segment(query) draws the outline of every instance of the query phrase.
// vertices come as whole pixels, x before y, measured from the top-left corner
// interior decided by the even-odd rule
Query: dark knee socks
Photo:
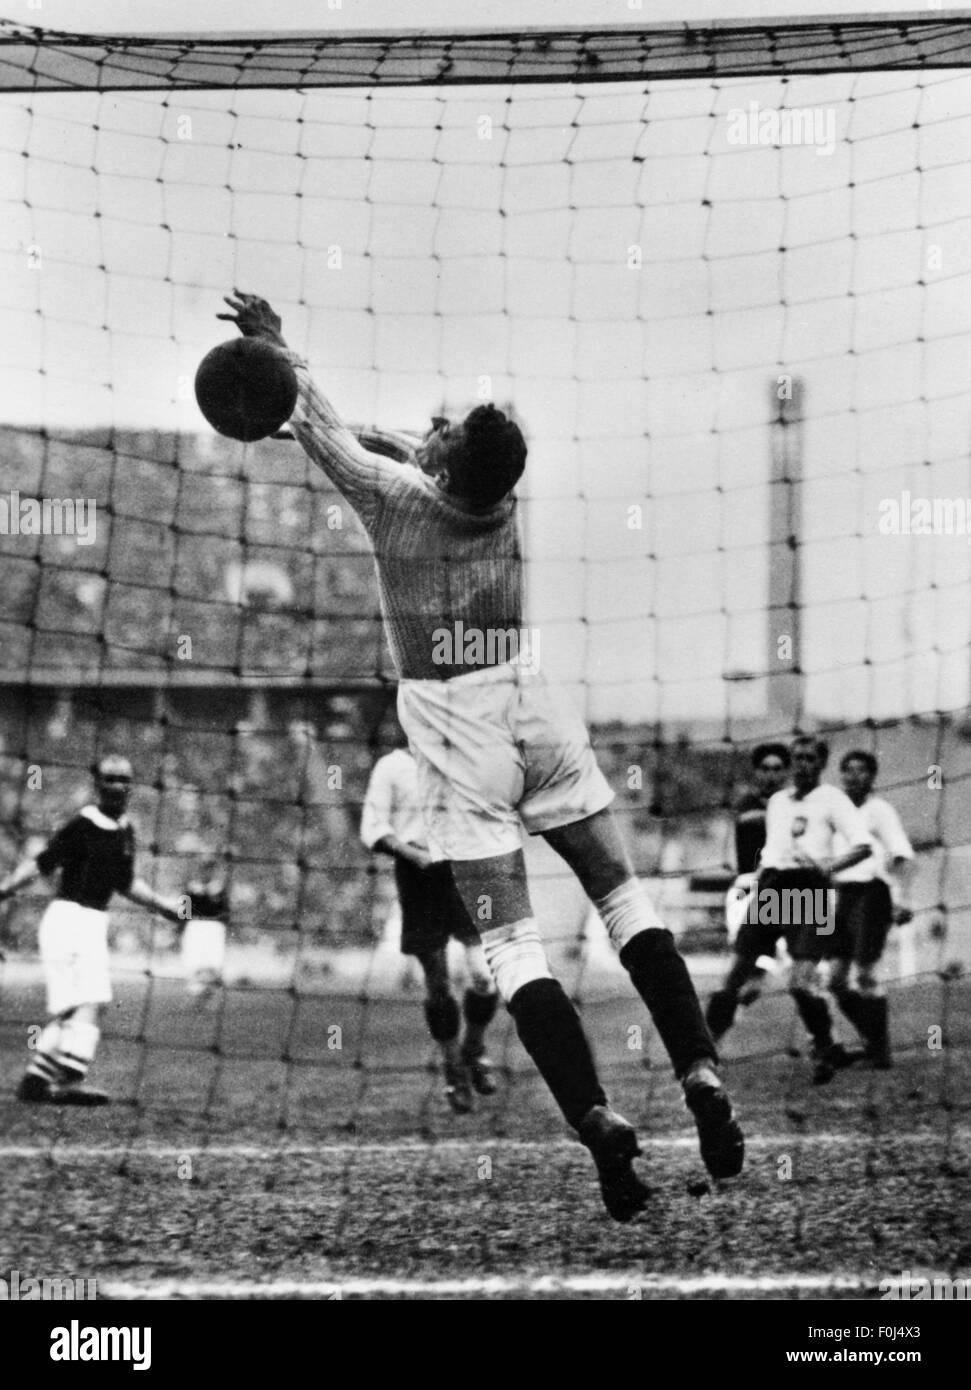
[[[685,963],[678,951],[671,933],[665,929],[649,928],[632,937],[620,951],[620,960],[649,1010],[655,1026],[672,1062],[676,1075],[682,1079],[694,1062],[701,1060],[717,1061],[717,1051],[702,1012],[699,1000]]]
[[[717,1041],[728,1031],[734,1022],[739,1000],[738,993],[725,988],[713,993],[708,1000],[705,1016],[707,1025],[713,1037]]]
[[[841,1010],[856,1029],[867,1045],[881,1047],[886,1046],[888,1034],[888,1009],[886,997],[877,995],[865,995],[853,990],[840,990],[837,999]]]
[[[463,1012],[465,1023],[465,1037],[463,1049],[470,1056],[477,1056],[482,1050],[485,1030],[494,1017],[498,1002],[497,992],[483,993],[467,988],[463,1001]]]
[[[568,1123],[575,1128],[593,1105],[606,1105],[606,1097],[597,1075],[590,1047],[578,1015],[558,981],[547,977],[527,982],[516,991],[508,1005],[521,1042],[539,1070]]]
[[[424,1008],[428,1029],[433,1039],[442,1044],[453,1041],[459,1033],[460,1018],[458,1005],[451,994],[426,1001]]]
[[[790,990],[798,1012],[806,1028],[817,1047],[821,1049],[832,1045],[832,1021],[829,1009],[824,999],[807,990],[798,988]]]

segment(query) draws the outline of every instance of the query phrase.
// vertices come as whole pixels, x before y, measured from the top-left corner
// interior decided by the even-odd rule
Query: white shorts
[[[540,671],[512,662],[480,669],[447,681],[405,679],[399,684],[398,713],[417,763],[420,803],[433,858],[468,861],[511,853],[522,847],[522,825],[533,835],[584,819],[608,806],[615,795],[598,767],[584,722],[561,692],[551,689]]]
[[[186,923],[182,940],[182,963],[185,976],[189,978],[203,974],[221,978],[225,958],[226,938],[226,926],[218,920],[192,918]]]
[[[45,909],[38,928],[39,951],[46,978],[48,1014],[55,1016],[85,1004],[103,1004],[112,1000],[107,937],[108,917],[106,912],[84,907],[72,901],[54,898]]]

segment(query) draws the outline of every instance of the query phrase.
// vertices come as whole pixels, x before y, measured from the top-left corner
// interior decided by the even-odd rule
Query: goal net
[[[717,901],[734,865],[730,811],[757,739],[821,729],[838,755],[860,745],[881,757],[880,780],[919,849],[915,924],[896,935],[886,965],[899,1001],[901,1047],[926,1048],[927,1027],[956,1019],[969,943],[971,495],[967,364],[971,347],[971,23],[931,12],[908,20],[649,27],[580,33],[124,39],[0,27],[0,432],[0,867],[7,870],[85,798],[92,758],[123,749],[135,763],[141,873],[175,894],[212,858],[229,885],[231,932],[222,978],[202,1000],[186,993],[175,932],[134,909],[112,911],[116,1003],[103,1065],[144,1120],[170,1106],[218,1122],[330,1124],[424,1073],[431,1050],[421,1024],[419,977],[397,950],[393,886],[358,841],[360,806],[373,760],[387,748],[394,689],[366,540],[352,513],[287,437],[244,447],[210,432],[191,396],[196,364],[229,330],[213,318],[233,286],[265,296],[342,416],[360,426],[422,432],[431,417],[486,400],[513,404],[531,445],[523,493],[530,623],[541,633],[543,666],[583,707],[636,860],[707,987],[727,963]],[[608,1072],[661,1058],[652,1038],[631,1046],[634,997],[575,887],[543,846],[530,848],[535,903],[556,968],[584,1008]],[[5,912],[0,980],[5,1055],[14,1060],[43,1011],[34,941],[42,897],[23,896]],[[792,1029],[781,1001],[763,1031],[738,1030],[742,1057],[784,1052]],[[504,1024],[501,1058],[512,1078],[527,1063]]]

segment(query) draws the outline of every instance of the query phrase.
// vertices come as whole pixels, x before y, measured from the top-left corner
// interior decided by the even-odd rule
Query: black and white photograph
[[[603,1301],[800,1305],[791,1336],[753,1318],[762,1364],[928,1362],[913,1304],[971,1297],[971,12],[932,3],[877,9],[847,0],[374,0],[0,0],[0,1301],[52,1303],[40,1361],[153,1364],[151,1321],[160,1304],[233,1304],[241,1329],[253,1303]],[[155,1357],[180,1353],[159,1322]],[[706,1341],[696,1313],[678,1336]]]

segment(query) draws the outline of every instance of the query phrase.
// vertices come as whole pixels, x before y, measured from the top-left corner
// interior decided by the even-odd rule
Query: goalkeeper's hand
[[[912,910],[908,908],[897,905],[894,909],[892,918],[893,924],[898,926],[907,924],[912,921],[914,915]]]
[[[282,335],[282,320],[272,309],[268,302],[258,296],[244,293],[234,289],[233,294],[224,297],[224,302],[235,312],[217,314],[217,318],[234,322],[243,336],[263,339],[285,349],[286,345]]]

